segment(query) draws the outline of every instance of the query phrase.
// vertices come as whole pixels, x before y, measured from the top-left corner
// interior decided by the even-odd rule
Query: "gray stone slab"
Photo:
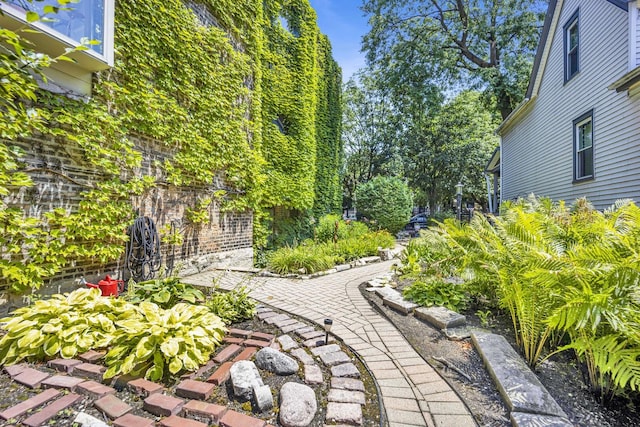
[[[285,326],[294,324],[298,323],[298,321],[294,319],[288,317],[273,322],[273,324],[279,328],[281,328]]]
[[[348,363],[344,364],[331,367],[332,376],[337,377],[346,377],[359,378],[360,374],[356,367],[353,363]]]
[[[324,353],[320,355],[320,358],[326,366],[333,366],[344,363],[350,362],[351,360],[347,354],[341,351],[337,351],[339,352]]]
[[[343,423],[357,426],[362,425],[363,418],[361,405],[350,403],[344,403],[330,402],[327,404],[326,421],[330,423]]]
[[[280,314],[279,313],[269,310],[267,310],[257,314],[257,316],[260,320],[264,320],[268,318],[277,316]]]
[[[286,315],[282,314],[277,314],[276,316],[268,317],[262,320],[269,324],[275,324],[273,323],[281,321],[283,320],[290,319],[290,317]]]
[[[286,334],[287,333],[295,331],[302,328],[305,328],[306,326],[304,323],[300,322],[295,322],[295,323],[280,327],[281,331]]]
[[[511,422],[513,427],[573,427],[573,424],[565,418],[546,415],[542,415],[517,412],[511,412]]]
[[[306,384],[323,384],[323,377],[322,370],[316,365],[304,365],[305,381]]]
[[[319,356],[323,354],[331,353],[341,351],[341,348],[336,344],[329,344],[331,345],[326,345],[317,347],[312,349],[311,351],[313,355]]]
[[[363,382],[357,379],[349,378],[340,378],[336,377],[331,379],[331,388],[336,389],[342,389],[358,391],[364,392],[365,390]]]
[[[459,327],[442,329],[442,333],[450,340],[455,341],[459,341],[467,339],[471,337],[471,330],[466,326],[461,326]]]
[[[346,390],[342,389],[330,389],[329,393],[327,398],[329,402],[354,403],[362,405],[366,404],[364,393],[359,391]]]
[[[294,348],[298,348],[298,343],[292,338],[288,335],[283,335],[278,337],[277,338],[277,339],[281,346],[284,351],[288,351]]]
[[[339,272],[347,270],[351,268],[351,265],[349,264],[343,264],[339,265],[336,265],[334,268]]]
[[[383,286],[383,287],[376,288],[376,289],[375,293],[381,298],[398,299],[402,299],[402,296],[399,291],[387,286]]]
[[[371,256],[367,257],[364,257],[359,260],[363,261],[363,262],[368,264],[371,263],[378,262],[381,260],[379,256]]]
[[[297,358],[297,359],[305,365],[311,365],[316,364],[314,360],[304,349],[300,348],[296,348],[290,352],[290,354]]]
[[[435,306],[433,307],[421,307],[415,310],[414,316],[429,323],[434,326],[440,329],[449,329],[465,325],[466,323],[466,317],[444,307],[439,307]]]
[[[319,338],[315,338],[304,341],[304,346],[308,348],[314,348],[320,346],[324,346],[325,344],[324,337],[317,337]]]
[[[324,337],[326,333],[315,330],[311,330],[311,331],[300,333],[299,334],[302,339],[307,340],[320,337]]]
[[[403,299],[387,298],[383,298],[383,305],[387,306],[401,313],[406,315],[410,313],[415,309],[419,307],[418,305],[412,302]]]
[[[300,336],[305,333],[312,332],[315,330],[314,327],[310,326],[305,326],[304,328],[296,329],[295,332],[297,334]]]
[[[564,412],[523,360],[503,337],[499,335],[478,331],[473,331],[472,339],[498,389],[503,397],[508,407],[512,411],[555,416],[567,418]]]

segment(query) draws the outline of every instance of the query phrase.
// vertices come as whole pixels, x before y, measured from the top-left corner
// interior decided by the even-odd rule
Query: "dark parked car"
[[[420,229],[428,228],[427,227],[429,219],[428,215],[426,213],[422,213],[414,216],[410,218],[409,223],[405,226],[405,230],[409,232],[413,236],[417,236]]]

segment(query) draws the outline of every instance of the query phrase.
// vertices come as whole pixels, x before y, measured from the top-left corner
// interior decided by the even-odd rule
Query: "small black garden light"
[[[457,220],[461,222],[461,214],[462,196],[463,184],[459,181],[456,185],[456,194],[457,214]]]
[[[328,335],[331,329],[333,323],[332,319],[327,318],[325,319],[324,320],[324,328],[326,333],[325,340],[325,345],[329,344],[328,343]]]

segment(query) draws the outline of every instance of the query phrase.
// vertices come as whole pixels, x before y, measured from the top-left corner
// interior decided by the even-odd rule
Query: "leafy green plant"
[[[493,314],[491,310],[477,310],[475,313],[478,318],[479,318],[480,322],[483,327],[490,327],[494,320],[493,318]]]
[[[415,281],[414,283],[403,290],[403,296],[409,300],[426,307],[435,306],[443,306],[454,311],[460,311],[465,309],[468,302],[468,297],[464,285],[440,280],[434,278]]]
[[[179,278],[175,277],[160,279],[154,279],[137,283],[133,282],[129,282],[129,288],[125,296],[127,300],[133,303],[139,303],[143,301],[147,301],[152,302],[164,309],[170,308],[180,302],[187,302],[193,304],[202,303],[205,299],[203,292],[191,285],[183,283]]]
[[[402,263],[398,269],[399,273],[406,278],[417,278],[423,275],[432,275],[441,278],[450,277],[458,273],[457,269],[459,253],[451,246],[441,232],[436,231],[429,229],[423,230],[420,238],[410,240],[401,255],[401,259]]]
[[[354,260],[361,257],[377,255],[378,248],[386,248],[391,247],[395,244],[395,240],[387,231],[378,231],[341,239],[335,243],[331,241],[322,243],[315,243],[309,239],[296,247],[284,247],[270,254],[268,264],[270,270],[280,274],[291,273],[301,273],[308,274],[329,269],[337,264]]]
[[[409,221],[413,202],[411,193],[407,184],[398,178],[390,177],[377,176],[370,181],[359,186],[356,191],[357,209],[362,215],[375,222],[376,226],[380,228],[385,229],[392,233],[400,231]]]
[[[504,204],[500,217],[475,216],[468,225],[447,220],[434,230],[444,239],[456,255],[455,270],[466,279],[466,285],[472,293],[484,292],[510,314],[517,343],[531,366],[560,351],[572,350],[585,365],[589,384],[602,399],[629,390],[640,390],[640,334],[636,331],[640,320],[640,209],[630,201],[621,201],[605,212],[596,211],[585,199],[579,199],[571,206],[533,197]],[[421,252],[412,246],[407,253],[407,267],[420,278],[423,271],[415,272],[417,264],[426,272],[430,262],[419,263],[422,256],[429,262],[431,252]],[[568,337],[569,343],[558,348],[562,337]]]
[[[33,305],[16,310],[11,317],[0,319],[7,333],[0,340],[0,364],[9,365],[25,360],[36,361],[57,357],[71,358],[90,349],[110,348],[105,357],[106,371],[103,377],[110,378],[119,374],[143,375],[151,380],[158,380],[185,370],[193,371],[207,361],[226,331],[223,322],[206,307],[180,303],[165,311],[151,302],[141,302],[138,306],[122,299],[102,297],[99,289],[79,289],[67,295],[55,295],[50,299],[36,301]]]
[[[314,230],[314,237],[317,242],[326,242],[337,241],[350,238],[355,238],[360,237],[369,232],[368,227],[364,223],[357,221],[343,221],[339,215],[330,214],[322,217],[318,220],[318,224]]]
[[[302,272],[306,274],[312,273],[329,269],[335,264],[335,257],[327,252],[327,246],[323,245],[314,245],[309,242],[309,244],[302,244],[294,248],[290,247],[281,248],[269,255],[268,266],[270,270],[280,274]]]
[[[227,292],[220,291],[214,287],[212,294],[206,301],[206,305],[211,312],[215,314],[227,325],[245,320],[250,319],[254,316],[257,302],[249,297],[249,291],[244,285]]]

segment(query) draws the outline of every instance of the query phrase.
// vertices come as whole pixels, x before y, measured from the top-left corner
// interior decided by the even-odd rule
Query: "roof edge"
[[[550,31],[558,2],[557,0],[551,0],[546,13],[541,35],[533,65],[525,98],[531,98],[537,77],[538,72],[543,59],[546,44]]]

